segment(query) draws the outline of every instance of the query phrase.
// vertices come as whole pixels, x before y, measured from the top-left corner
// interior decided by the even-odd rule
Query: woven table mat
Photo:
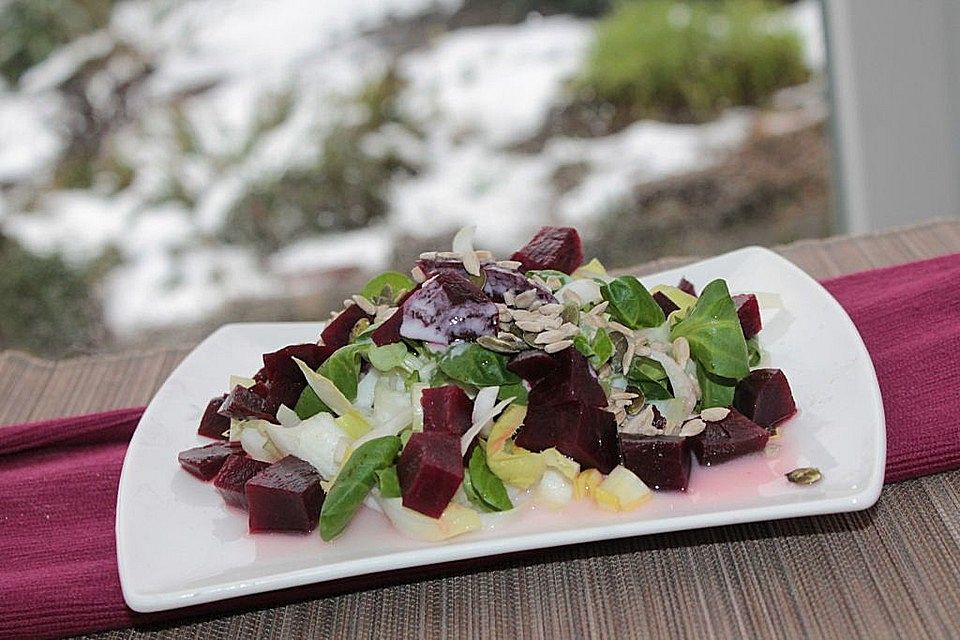
[[[95,634],[88,638],[433,638],[745,638],[946,638],[960,635],[960,473],[956,471],[885,487],[877,506],[864,512],[705,529],[550,549],[471,572],[460,571],[439,577],[426,568],[422,579],[290,605],[151,629],[131,629]],[[0,425],[146,403],[188,349],[79,358],[53,363],[14,352],[0,353]],[[800,242],[776,249],[818,279],[960,251],[960,221],[943,221],[869,236]],[[641,274],[685,264],[694,258],[676,258],[641,265],[629,270]]]

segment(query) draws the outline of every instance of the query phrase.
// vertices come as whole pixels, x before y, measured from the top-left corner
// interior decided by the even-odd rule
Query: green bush
[[[4,303],[4,310],[0,317],[0,349],[20,349],[44,356],[56,357],[92,350],[104,341],[102,311],[92,292],[86,274],[71,270],[58,256],[40,257],[29,253],[11,240],[0,237],[0,298]]]
[[[804,82],[810,74],[803,61],[801,40],[795,32],[774,25],[770,5],[759,0],[729,0],[721,2],[674,2],[651,0],[624,3],[598,23],[595,41],[579,85],[600,100],[611,103],[634,118],[649,117],[677,121],[704,121],[716,116],[723,108],[736,105],[762,105],[776,89]]]
[[[12,0],[5,3],[0,2],[0,74],[12,83],[16,83],[26,70],[43,60],[57,48],[84,34],[103,26],[108,22],[113,0]]]

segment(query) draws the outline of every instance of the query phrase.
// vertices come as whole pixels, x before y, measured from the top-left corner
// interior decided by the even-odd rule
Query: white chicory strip
[[[350,415],[368,424],[368,420],[343,394],[331,380],[314,371],[300,359],[293,358],[305,376],[309,385],[321,400],[335,413],[339,416]]]
[[[399,434],[404,429],[411,424],[413,417],[413,413],[412,408],[405,408],[395,412],[390,418],[385,421],[380,423],[374,428],[362,436],[355,440],[352,446],[355,449],[364,443],[377,438]]]
[[[691,379],[678,363],[669,356],[656,350],[651,350],[649,357],[662,365],[670,381],[676,400],[683,402],[670,405],[669,415],[663,415],[668,421],[665,429],[668,433],[691,413],[697,401],[697,391]]]
[[[277,412],[277,419],[282,426],[288,428],[297,426],[301,421],[299,417],[294,410],[285,405],[281,404]]]
[[[497,415],[511,403],[515,400],[515,396],[506,399],[495,405],[485,414],[481,416],[464,434],[461,439],[461,453],[465,455],[472,441],[476,436],[488,423],[492,422]],[[490,387],[498,390],[498,387]]]

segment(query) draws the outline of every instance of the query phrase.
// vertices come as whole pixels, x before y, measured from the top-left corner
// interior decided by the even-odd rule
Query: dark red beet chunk
[[[780,369],[758,369],[753,371],[736,386],[733,405],[746,416],[762,427],[771,428],[796,413],[796,405],[786,377]]]
[[[320,338],[324,345],[331,347],[335,350],[348,344],[351,332],[358,321],[364,318],[372,320],[373,316],[365,312],[358,305],[354,304],[345,308],[335,317],[330,321],[321,333]]]
[[[271,414],[271,408],[267,399],[251,390],[237,385],[225,399],[219,410],[220,415],[241,420],[246,419],[263,419],[276,423],[275,408]]]
[[[267,410],[274,415],[281,404],[291,407],[295,405],[306,385],[306,379],[293,358],[301,360],[315,371],[336,349],[329,345],[319,345],[312,343],[306,343],[287,346],[277,351],[263,355],[264,366],[255,377],[266,390]],[[259,386],[254,391],[259,391]]]
[[[430,280],[426,281],[421,288],[404,302],[402,309],[403,317],[400,332],[403,337],[436,343],[447,344],[460,339],[468,340],[484,335],[494,335],[499,317],[497,308],[482,291],[467,279],[451,273],[439,273]]]
[[[510,291],[516,295],[532,289],[536,292],[537,298],[545,303],[553,303],[558,302],[553,294],[546,288],[530,280],[520,272],[498,266],[494,264],[488,264],[483,267],[485,278],[483,292],[496,302],[503,302],[505,292]]]
[[[222,395],[212,398],[208,404],[201,418],[198,429],[198,434],[204,436],[218,439],[225,440],[224,432],[230,428],[230,419],[217,413],[227,397],[227,393]]]
[[[320,483],[320,475],[312,465],[294,456],[288,456],[268,467],[245,483],[245,492],[249,513],[249,528],[251,532],[276,531],[310,532],[317,526],[325,494]]]
[[[242,452],[239,442],[217,442],[211,444],[182,451],[178,455],[178,462],[188,472],[204,481],[210,480],[218,473],[228,457]]]
[[[433,388],[424,389],[421,398],[421,405],[423,409],[423,432],[441,432],[459,438],[470,428],[472,421],[473,402],[460,387],[451,384]]]
[[[609,473],[619,462],[616,425],[613,415],[606,411],[577,402],[547,405],[531,403],[523,424],[516,437],[516,445],[532,451],[541,451],[553,447],[581,464],[582,468],[596,468],[603,473]]]
[[[628,468],[646,484],[656,490],[676,490],[685,491],[688,485],[691,462],[690,448],[686,438],[677,436],[648,436],[622,433],[619,437],[624,466]]]
[[[372,341],[378,346],[382,346],[398,342],[402,339],[400,333],[400,329],[403,319],[403,311],[399,309],[372,332],[371,337]]]
[[[679,309],[678,305],[677,305],[665,295],[661,290],[652,295],[654,300],[662,310],[665,316],[669,316],[670,313]]]
[[[425,432],[412,434],[401,454],[397,466],[403,505],[432,518],[439,518],[462,482],[463,478],[463,462],[461,456],[460,439],[441,432]]]
[[[519,353],[511,359],[506,368],[530,383],[534,383],[552,372],[558,368],[558,362],[549,354],[538,349],[529,349]]]
[[[737,312],[740,323],[745,339],[749,339],[759,333],[762,328],[762,324],[759,305],[755,295],[753,294],[742,294],[732,296]]]
[[[691,437],[691,446],[701,465],[711,465],[725,462],[745,454],[761,451],[765,447],[769,437],[768,431],[734,409],[732,409],[729,415],[721,421],[707,422],[705,430],[696,436]]]
[[[685,278],[681,278],[681,279],[677,286],[680,290],[692,296],[696,297],[697,295],[694,285]]]
[[[247,481],[268,467],[268,463],[256,460],[241,454],[237,454],[228,457],[213,479],[213,483],[227,504],[247,510],[247,504],[245,490],[245,485]]]
[[[480,265],[483,273],[483,291],[493,302],[503,302],[505,293],[510,290],[516,295],[531,289],[536,291],[537,298],[546,303],[553,303],[557,300],[548,289],[530,280],[520,272],[499,266],[492,262],[485,262]],[[428,278],[442,272],[469,278],[461,261],[448,259],[420,259],[416,263]]]
[[[579,402],[592,407],[607,407],[607,398],[587,360],[580,352],[573,348],[569,348],[552,355],[556,365],[554,370],[535,384],[530,393],[529,404],[557,404],[569,402]]]
[[[524,271],[550,269],[556,270],[570,274],[583,263],[583,253],[581,241],[576,229],[569,227],[542,227],[528,243],[512,255],[512,260],[520,262]]]

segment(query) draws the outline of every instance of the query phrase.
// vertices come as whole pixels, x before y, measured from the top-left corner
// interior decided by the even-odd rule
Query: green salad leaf
[[[321,538],[326,541],[332,540],[344,530],[371,490],[379,481],[378,472],[392,466],[400,450],[400,438],[396,436],[385,436],[364,443],[353,452],[337,476],[322,505],[319,522],[319,526]]]
[[[366,356],[372,366],[381,371],[385,372],[402,366],[408,353],[406,346],[402,341],[377,347],[372,347],[366,352]]]
[[[670,389],[668,377],[662,365],[654,360],[646,357],[635,357],[631,363],[630,369],[625,373],[629,383],[637,387],[644,393],[644,397],[648,400],[662,400],[672,398],[673,394]]]
[[[573,338],[573,345],[581,354],[590,359],[592,365],[598,369],[611,358],[615,350],[613,342],[608,332],[603,329],[597,329],[592,341],[589,341],[582,333]]]
[[[758,337],[755,335],[746,341],[749,359],[749,366],[752,368],[757,366],[760,362],[762,356],[759,344]]]
[[[734,393],[737,381],[717,376],[705,371],[704,367],[697,365],[697,376],[699,385],[701,389],[701,394],[700,406],[701,410],[713,407],[728,407],[733,403]]]
[[[712,375],[737,381],[749,374],[749,357],[736,309],[724,280],[718,279],[708,284],[703,290],[695,305],[689,309],[686,317],[671,328],[670,336],[672,341],[679,337],[685,337],[689,342],[691,354],[698,364]]]
[[[655,327],[664,323],[666,319],[662,310],[645,287],[634,276],[622,276],[604,284],[600,288],[603,299],[609,302],[607,310],[615,320],[632,329],[644,327]]]
[[[416,285],[410,277],[397,271],[388,271],[380,274],[368,281],[361,291],[361,295],[374,302],[381,301],[388,304],[394,304],[405,293],[412,290]]]
[[[497,400],[502,401],[511,398],[515,398],[514,403],[518,405],[528,405],[528,392],[522,383],[515,383],[517,384],[502,385],[499,390]]]
[[[387,498],[396,498],[401,497],[401,492],[396,464],[377,471],[380,492],[382,497]]]
[[[447,376],[456,381],[478,387],[501,386],[518,384],[521,380],[517,375],[507,370],[506,366],[508,359],[506,355],[500,354],[487,349],[475,343],[452,347],[439,361],[439,368]]]
[[[318,367],[317,372],[332,381],[348,400],[353,401],[356,397],[360,371],[359,356],[370,348],[369,343],[347,345],[337,350],[325,361]],[[294,409],[300,419],[306,419],[329,409],[320,399],[312,388],[308,385],[304,389]]]
[[[502,481],[490,469],[486,462],[485,447],[482,443],[473,449],[464,477],[464,489],[469,500],[487,511],[505,511],[514,508]]]

